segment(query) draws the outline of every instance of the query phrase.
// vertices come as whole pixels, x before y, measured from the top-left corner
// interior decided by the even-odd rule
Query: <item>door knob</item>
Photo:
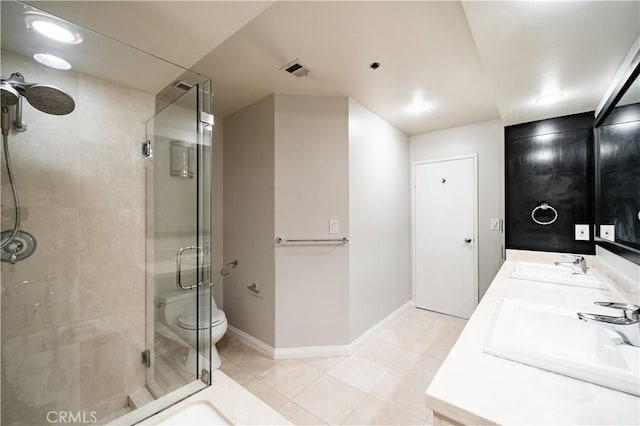
[[[470,238],[465,238],[465,243],[471,243],[472,241],[472,239]]]

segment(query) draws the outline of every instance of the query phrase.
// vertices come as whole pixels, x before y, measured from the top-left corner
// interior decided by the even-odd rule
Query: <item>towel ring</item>
[[[557,210],[548,204],[543,202],[538,206],[532,210],[531,215],[532,220],[536,223],[542,225],[549,225],[553,223],[557,220],[558,216],[558,214]],[[535,214],[538,209],[545,210],[552,210],[554,214],[554,218],[552,220],[548,221],[540,221],[536,219]]]

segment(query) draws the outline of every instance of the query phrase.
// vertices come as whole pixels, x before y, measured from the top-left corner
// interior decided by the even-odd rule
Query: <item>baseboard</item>
[[[400,315],[414,306],[413,301],[409,301],[367,330],[349,344],[345,345],[315,346],[280,348],[275,348],[250,335],[245,332],[229,325],[227,330],[249,346],[261,353],[274,359],[285,359],[340,356],[347,356],[353,353],[375,334],[379,331],[387,326]]]
[[[347,356],[351,354],[349,345],[333,345],[331,346],[315,346],[301,347],[279,348],[275,348],[274,359],[310,358],[317,357]]]
[[[264,342],[252,336],[245,332],[230,325],[228,325],[227,331],[239,338],[239,339],[252,348],[265,355],[269,357],[274,358],[275,349],[271,346]]]
[[[406,311],[414,307],[414,301],[409,301],[401,306],[386,317],[367,330],[350,343],[349,348],[351,353],[353,353],[375,334],[390,324],[394,320]]]

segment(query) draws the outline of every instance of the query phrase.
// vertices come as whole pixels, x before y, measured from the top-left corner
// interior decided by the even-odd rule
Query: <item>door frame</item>
[[[416,194],[416,183],[415,178],[417,166],[426,164],[468,159],[473,159],[473,238],[473,262],[474,284],[473,292],[474,296],[474,308],[477,307],[479,300],[479,270],[478,235],[479,231],[478,222],[478,153],[452,157],[433,159],[429,160],[415,161],[411,163],[411,238],[411,270],[412,292],[412,298],[414,306],[416,306],[416,208],[415,202]]]

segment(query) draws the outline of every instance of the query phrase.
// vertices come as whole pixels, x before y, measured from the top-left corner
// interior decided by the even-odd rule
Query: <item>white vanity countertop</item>
[[[623,301],[628,300],[614,288],[602,290],[510,279],[510,275],[516,263],[515,256],[521,260],[545,263],[559,259],[559,254],[524,252],[508,254],[508,259],[500,270],[427,390],[427,405],[436,412],[455,421],[466,424],[542,424],[549,425],[640,424],[640,398],[624,393],[486,354],[483,351],[493,316],[501,300],[505,298],[543,304],[585,312],[604,312],[594,305],[593,301]],[[597,259],[588,256],[588,261],[597,265]]]

